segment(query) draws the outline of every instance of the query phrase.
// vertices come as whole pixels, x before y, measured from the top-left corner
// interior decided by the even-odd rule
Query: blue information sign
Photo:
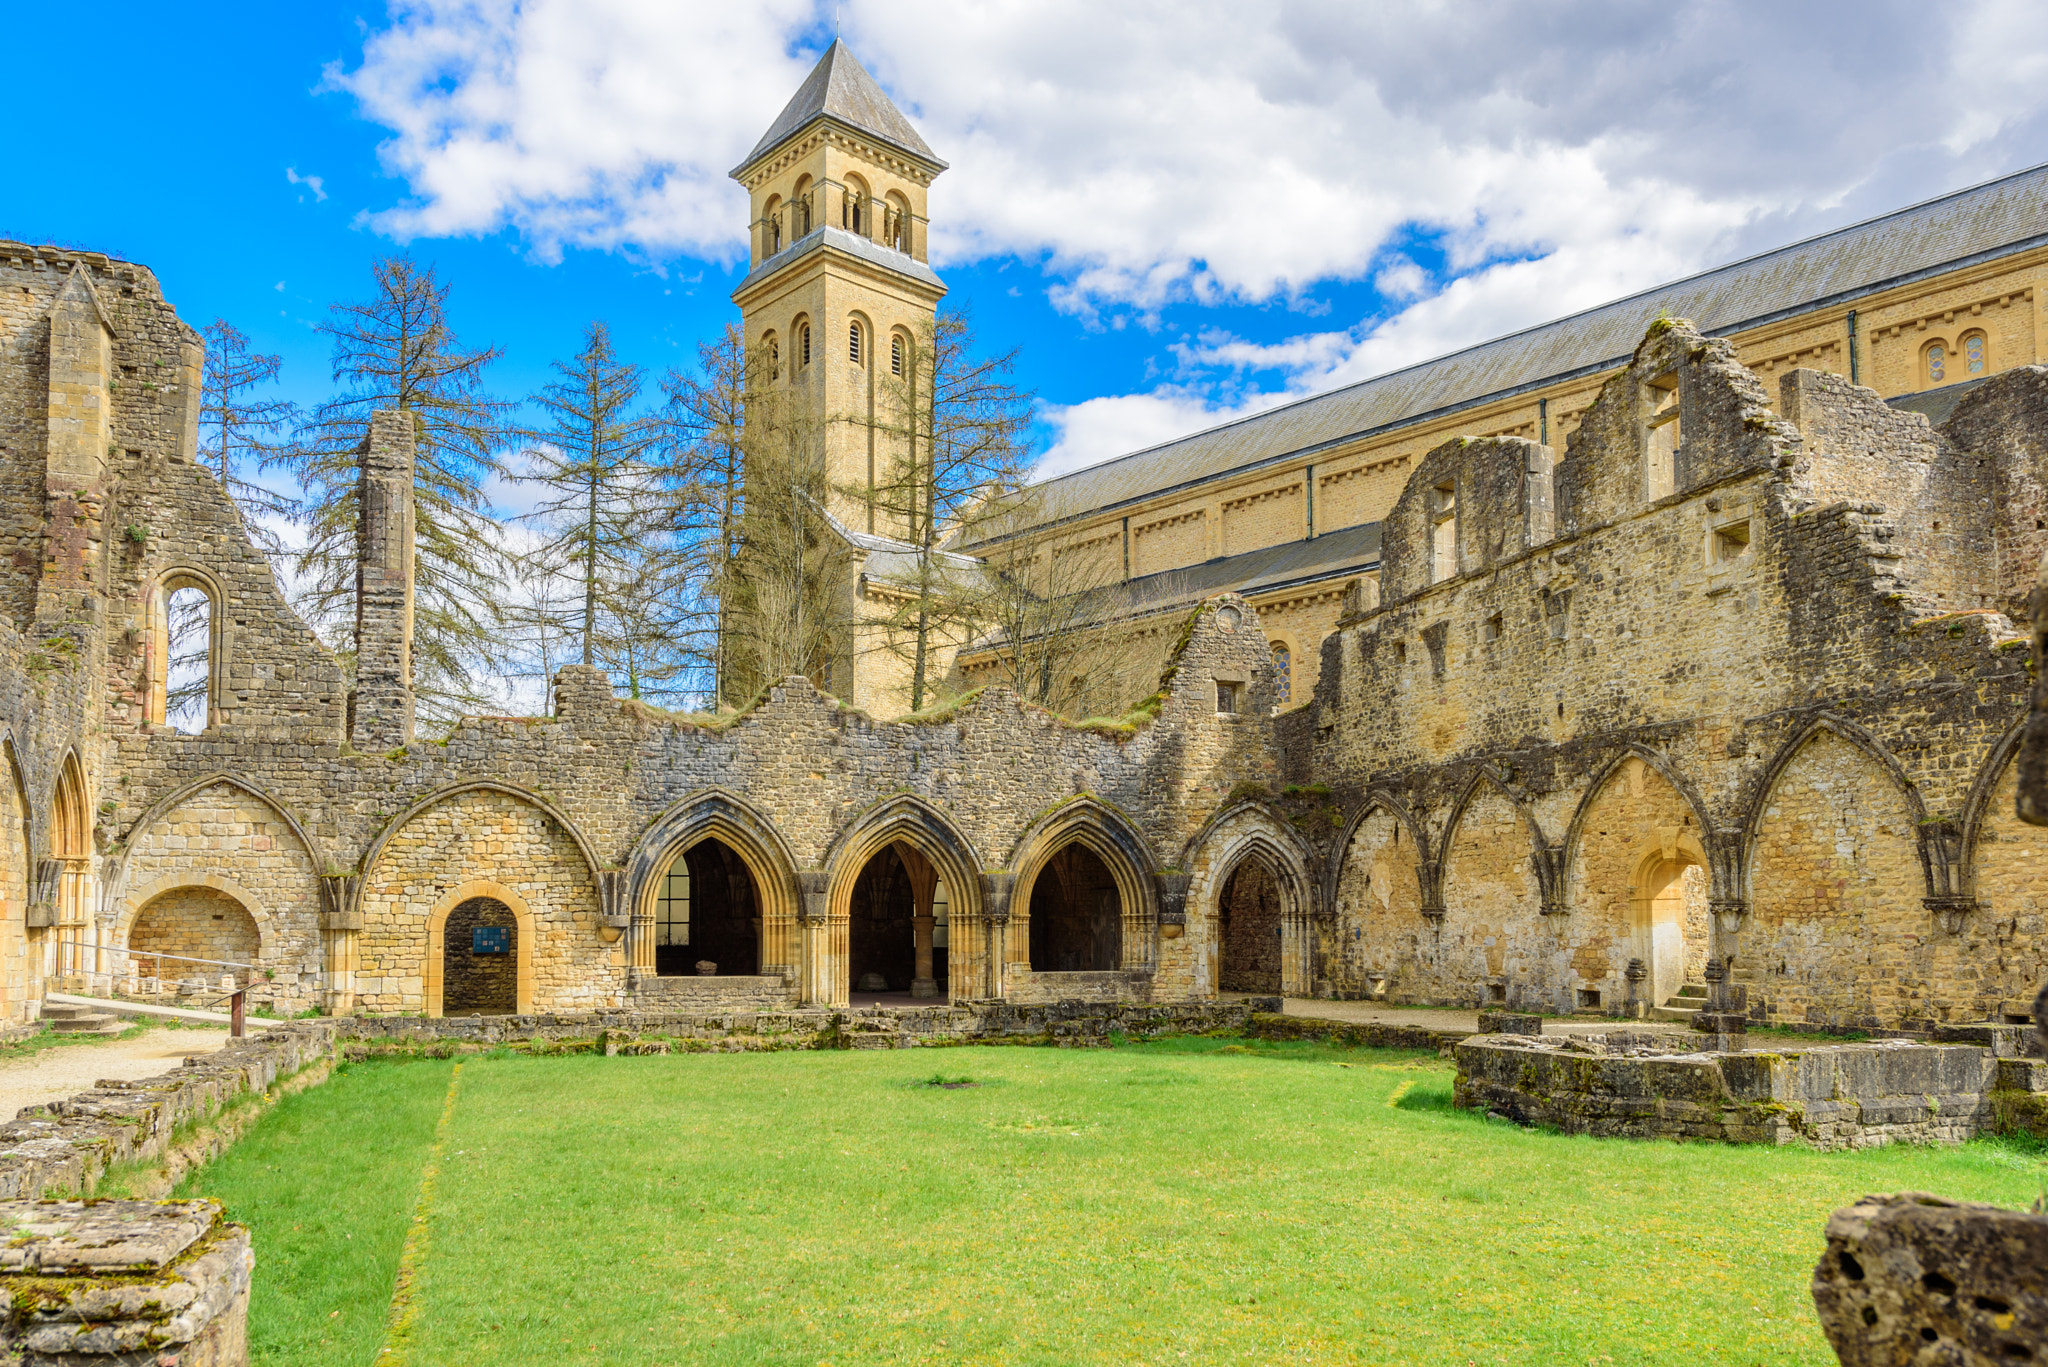
[[[475,927],[473,931],[472,953],[478,955],[508,954],[510,950],[510,929],[503,927]]]

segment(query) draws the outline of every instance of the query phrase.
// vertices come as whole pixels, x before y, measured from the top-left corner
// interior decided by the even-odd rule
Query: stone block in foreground
[[[1925,1364],[1953,1367],[2002,1367],[2048,1359],[2048,1218],[1981,1204],[1956,1202],[1920,1193],[1869,1197],[1833,1214],[1826,1229],[1828,1247],[1815,1270],[1812,1292],[1824,1331],[1844,1367],[1888,1367]]]
[[[214,1201],[8,1201],[0,1202],[0,1293],[6,1296],[4,1331],[0,1331],[0,1362],[28,1367],[121,1367],[142,1363],[172,1367],[243,1367],[247,1360],[246,1321],[253,1257],[248,1230],[223,1220],[222,1207]]]

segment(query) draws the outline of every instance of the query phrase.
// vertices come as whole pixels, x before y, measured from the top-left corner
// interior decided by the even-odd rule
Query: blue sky
[[[1020,380],[1039,394],[1048,469],[1070,468],[1300,394],[1355,379],[2040,160],[2048,146],[2048,7],[1986,0],[1930,31],[1919,6],[1640,5],[1569,0],[1550,6],[1159,3],[894,3],[839,6],[844,36],[953,167],[933,190],[934,260],[990,349],[1018,348]],[[330,301],[363,295],[373,258],[407,245],[453,283],[453,317],[465,341],[504,348],[493,384],[510,397],[531,392],[593,317],[607,320],[627,354],[658,372],[731,320],[746,213],[725,173],[778,110],[830,36],[833,5],[780,0],[734,7],[651,0],[432,0],[387,8],[307,2],[294,5],[101,6],[85,36],[74,13],[43,5],[10,16],[10,46],[45,58],[13,67],[0,100],[23,141],[0,189],[0,235],[104,251],[150,266],[188,322],[225,317],[284,358],[286,395],[309,402],[327,392],[327,345],[311,330]],[[88,65],[53,56],[85,44]]]

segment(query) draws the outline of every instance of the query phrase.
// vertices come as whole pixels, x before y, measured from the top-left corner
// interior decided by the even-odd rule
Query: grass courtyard
[[[1604,1363],[1831,1364],[1806,1291],[1827,1212],[1868,1191],[1919,1189],[2021,1207],[2043,1194],[2042,1155],[1999,1142],[1848,1154],[1564,1138],[1451,1110],[1451,1066],[1429,1056],[1189,1037],[1102,1050],[984,1047],[886,1052],[537,1058],[511,1055],[349,1065],[325,1085],[285,1099],[241,1143],[180,1190],[219,1198],[256,1233],[253,1361],[276,1365],[753,1364]]]

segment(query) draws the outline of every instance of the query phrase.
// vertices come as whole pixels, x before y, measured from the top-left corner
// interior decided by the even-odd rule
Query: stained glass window
[[[1285,707],[1291,701],[1291,652],[1285,643],[1276,641],[1271,645],[1271,656],[1274,667],[1274,694],[1276,707]]]
[[[1967,337],[1964,342],[1967,373],[1974,375],[1983,373],[1986,369],[1986,340],[1983,334],[1977,333]]]
[[[1927,348],[1927,377],[1930,382],[1941,382],[1945,377],[1945,348],[1938,343]]]

